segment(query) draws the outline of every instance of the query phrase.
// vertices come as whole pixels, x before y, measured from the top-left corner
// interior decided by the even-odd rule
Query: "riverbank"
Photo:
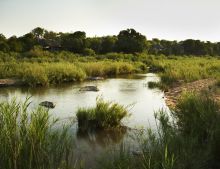
[[[214,79],[208,78],[210,79],[203,79],[192,82],[186,83],[178,83],[172,87],[167,90],[169,91],[165,92],[165,99],[167,106],[173,108],[177,104],[178,100],[183,92],[198,92],[196,93],[203,91],[208,91],[211,95],[211,89],[216,82],[218,82]],[[214,98],[216,98],[218,101],[218,97],[216,94]]]
[[[18,64],[14,62],[4,62],[0,63],[0,85],[3,86],[16,85],[20,84],[30,86],[48,86],[52,84],[59,84],[67,82],[78,82],[86,80],[90,77],[107,77],[125,74],[129,74],[146,71],[146,67],[142,63],[136,62],[135,63],[115,61],[100,61],[98,62],[73,62],[75,63],[67,62],[51,62],[53,63],[45,62],[41,63],[35,62],[34,63],[30,62],[21,62]]]

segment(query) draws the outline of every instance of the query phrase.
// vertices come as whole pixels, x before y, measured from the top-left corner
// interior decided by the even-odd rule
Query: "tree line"
[[[155,39],[149,40],[145,36],[138,32],[133,29],[129,29],[120,31],[118,35],[111,36],[97,37],[86,37],[86,33],[82,31],[77,31],[73,33],[67,33],[48,31],[42,28],[38,27],[30,32],[20,37],[13,36],[7,39],[3,34],[0,34],[0,51],[5,52],[26,52],[38,47],[42,48],[43,50],[56,51],[68,51],[85,55],[105,54],[114,52],[129,53],[140,53],[144,52],[150,54],[157,55],[161,54],[168,55],[195,55],[199,56],[201,55],[220,56],[220,42],[214,43],[207,41],[206,42],[198,40],[189,39],[182,41],[172,41]]]

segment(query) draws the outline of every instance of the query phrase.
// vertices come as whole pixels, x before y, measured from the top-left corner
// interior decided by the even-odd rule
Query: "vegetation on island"
[[[79,108],[76,114],[78,122],[78,127],[82,132],[84,131],[104,129],[113,129],[121,126],[122,125],[121,123],[122,119],[129,115],[127,108],[117,103],[111,102],[107,102],[102,99],[104,98],[99,98],[99,96],[96,100],[96,106],[93,108]]]

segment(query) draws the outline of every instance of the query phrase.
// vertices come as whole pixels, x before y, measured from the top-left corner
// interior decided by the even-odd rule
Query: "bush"
[[[95,56],[96,55],[95,51],[89,48],[85,48],[83,52],[83,55],[86,56]]]

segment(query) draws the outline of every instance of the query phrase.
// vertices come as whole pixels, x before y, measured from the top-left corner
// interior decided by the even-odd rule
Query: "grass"
[[[154,56],[156,57],[148,57],[148,63],[151,67],[150,70],[157,72],[161,78],[161,82],[152,86],[152,84],[149,84],[153,87],[168,88],[174,85],[177,83],[181,83],[192,82],[197,80],[209,78],[213,78],[215,79],[219,77],[220,75],[220,62],[219,58],[215,57],[183,57],[179,56],[167,57],[158,56],[158,57]]]
[[[111,62],[103,61],[105,62],[100,61],[102,62],[85,63],[78,64],[83,68],[81,69],[85,70],[86,74],[90,76],[112,76],[122,74],[130,74],[135,72],[135,66],[132,65],[132,64],[124,62]]]
[[[24,85],[35,86],[48,86],[52,84],[57,84],[67,82],[72,82],[85,80],[87,76],[114,76],[122,74],[126,74],[146,72],[147,68],[146,64],[142,62],[144,57],[139,54],[133,55],[124,54],[120,53],[110,53],[105,55],[85,56],[64,51],[60,52],[53,52],[45,51],[39,48],[35,48],[30,51],[23,53],[18,53],[10,52],[8,53],[0,52],[0,78],[12,78],[22,80]]]
[[[114,154],[109,162],[103,160],[102,163],[105,163],[99,168],[109,169],[107,168],[122,169],[134,168],[139,169],[205,169],[209,168],[216,169],[220,167],[220,129],[219,125],[220,121],[220,113],[219,106],[208,94],[203,94],[185,93],[179,100],[176,108],[172,110],[170,115],[163,111],[156,112],[155,116],[157,123],[157,130],[148,129],[147,131],[138,132],[137,136],[140,147],[140,155],[136,156],[131,154],[128,150],[128,148],[123,148],[123,151],[119,151],[115,154]]]
[[[129,115],[128,111],[127,111],[126,107],[123,106],[113,102],[106,102],[101,98],[97,98],[96,105],[96,107],[92,108],[79,108],[76,115],[77,116],[78,124],[79,129],[83,131],[91,130],[95,129],[108,129],[113,128],[120,127],[122,119]]]
[[[0,78],[13,78],[22,80],[26,85],[33,86],[47,86],[51,84],[57,84],[65,82],[76,82],[80,81],[85,80],[87,76],[114,76],[120,74],[128,74],[136,72],[136,66],[130,63],[126,62],[117,62],[101,61],[99,62],[89,62],[85,63],[79,62],[74,63],[66,62],[55,62],[49,63],[47,62],[43,63],[33,62],[35,63],[26,62],[22,62],[18,64],[14,62],[8,62],[0,63]]]
[[[216,57],[206,57],[208,56],[200,57],[190,56],[186,57],[182,56],[165,56],[161,55],[157,56],[149,55],[142,53],[134,54],[110,53],[103,55],[87,56],[83,56],[69,52],[50,52],[37,49],[24,53],[6,53],[0,52],[0,78],[22,78],[26,84],[36,85],[39,84],[44,86],[55,83],[62,83],[66,81],[77,81],[84,80],[86,76],[113,76],[121,74],[127,74],[139,72],[147,72],[147,66],[149,66],[149,70],[160,74],[162,84],[158,84],[158,86],[167,88],[179,82],[190,82],[201,79],[208,78],[217,78],[220,74],[220,60]],[[51,73],[53,77],[49,77]],[[26,73],[30,71],[30,74]],[[19,62],[19,65],[16,63]]]
[[[30,169],[62,169],[71,168],[71,157],[73,153],[73,138],[68,135],[69,128],[68,126],[64,126],[59,129],[55,126],[58,124],[58,119],[51,119],[49,113],[44,109],[39,108],[31,112],[28,111],[28,107],[30,103],[28,99],[24,103],[18,102],[15,99],[10,102],[4,102],[0,104],[0,164],[1,164],[0,168],[5,169],[23,169],[21,168]]]

